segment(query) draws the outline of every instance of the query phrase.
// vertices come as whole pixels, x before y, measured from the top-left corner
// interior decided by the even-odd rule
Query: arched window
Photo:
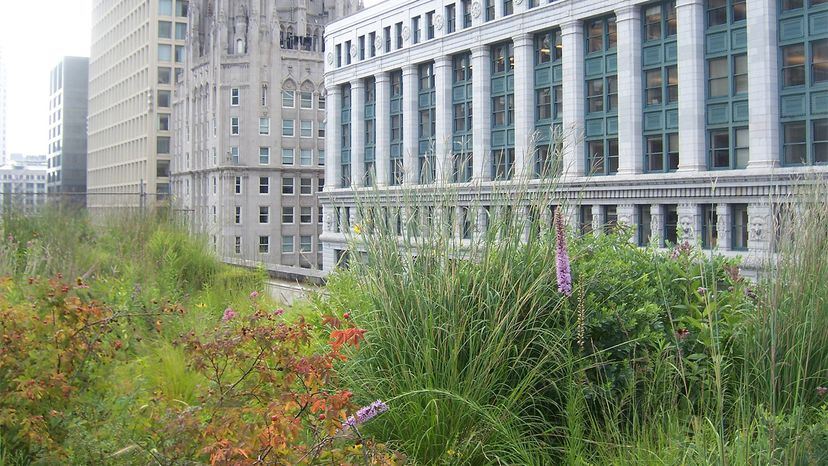
[[[245,47],[244,40],[240,38],[236,40],[236,54],[244,54],[245,52]]]

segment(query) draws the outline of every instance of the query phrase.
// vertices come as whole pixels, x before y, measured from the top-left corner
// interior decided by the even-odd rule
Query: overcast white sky
[[[8,153],[43,154],[47,152],[49,72],[65,56],[89,56],[91,18],[91,0],[0,0],[0,48],[2,48],[7,71],[7,132],[8,136],[7,147]],[[374,5],[382,0],[363,0],[366,6]]]
[[[89,56],[91,0],[0,0],[0,47],[2,47],[7,74],[7,149],[9,153],[47,154],[48,124],[49,72],[65,56]]]

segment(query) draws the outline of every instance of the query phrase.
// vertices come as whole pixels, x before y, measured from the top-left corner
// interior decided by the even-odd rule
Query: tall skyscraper
[[[2,47],[0,50],[0,167],[7,161],[6,118],[6,98],[7,90],[6,72]]]
[[[175,91],[172,115],[173,154],[172,178],[175,207],[188,214],[193,230],[206,234],[225,261],[247,265],[264,264],[267,269],[288,276],[319,275],[321,252],[319,239],[322,218],[316,195],[324,185],[325,92],[323,79],[324,25],[361,9],[360,2],[339,0],[309,1],[204,0],[191,3],[186,70]],[[158,114],[160,124],[166,128],[168,115]]]
[[[50,193],[86,193],[87,162],[87,139],[88,73],[89,59],[85,57],[65,57],[50,73],[48,168],[48,188]],[[76,201],[83,201],[83,197],[76,197]]]
[[[138,193],[147,193],[146,201],[150,203],[169,195],[170,134],[169,126],[174,78],[183,72],[189,1],[183,0],[95,0],[93,4],[92,39],[89,69],[88,168],[88,206],[92,208],[138,206],[144,202]]]

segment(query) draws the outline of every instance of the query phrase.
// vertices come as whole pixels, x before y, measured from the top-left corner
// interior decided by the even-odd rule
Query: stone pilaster
[[[364,83],[362,79],[355,79],[350,82],[351,88],[351,185],[354,189],[365,186],[365,171],[364,162],[365,140],[365,122],[364,115],[365,93]]]
[[[677,19],[678,35],[677,39],[679,84],[678,88],[679,104],[679,151],[680,155],[679,171],[703,171],[707,169],[706,156],[705,115],[705,94],[706,80],[704,50],[705,38],[705,13],[703,0],[677,0]]]
[[[436,130],[434,147],[436,164],[436,181],[440,183],[447,182],[451,175],[452,146],[451,142],[453,122],[452,117],[452,61],[450,56],[441,55],[435,58],[434,65],[436,102],[435,106],[436,114]]]
[[[630,242],[632,243],[636,243],[637,233],[637,226],[639,222],[637,210],[635,204],[619,204],[617,207],[618,224],[624,228],[629,229],[631,233]]]
[[[650,206],[651,226],[650,243],[660,247],[664,247],[663,228],[663,222],[664,220],[660,204],[653,204]]]
[[[341,178],[341,148],[342,130],[341,121],[342,93],[340,87],[331,84],[327,86],[327,104],[326,108],[327,124],[326,130],[327,134],[325,144],[326,148],[325,175],[326,182],[324,190],[329,191],[339,187]],[[281,157],[280,152],[277,156]]]
[[[418,150],[417,146],[418,136],[418,77],[417,66],[412,64],[405,64],[402,69],[403,101],[403,150],[404,184],[412,185],[418,183]]]
[[[376,85],[375,123],[376,135],[375,153],[376,173],[376,183],[378,187],[388,186],[390,173],[390,76],[388,72],[382,72],[375,75]]]
[[[533,172],[531,168],[533,160],[533,146],[532,142],[534,129],[534,57],[533,34],[525,33],[513,36],[513,45],[515,65],[514,71],[515,135],[515,179],[530,177]],[[502,0],[498,0],[498,4],[502,4]]]
[[[473,131],[473,181],[485,181],[491,178],[490,162],[491,152],[490,148],[491,132],[491,63],[489,46],[484,45],[473,46],[471,50],[473,71]]]
[[[642,173],[643,169],[643,159],[642,155],[643,141],[642,129],[643,125],[642,70],[642,30],[639,6],[631,5],[616,9],[618,45],[617,49],[618,83],[619,174],[630,175]]]
[[[592,225],[593,235],[598,235],[603,233],[603,226],[604,220],[602,217],[602,206],[598,205],[592,205],[591,214],[592,212]]]
[[[770,239],[772,235],[773,225],[772,210],[770,204],[766,202],[748,203],[748,220],[749,224],[748,237],[748,248],[751,252],[762,253],[770,250]]]
[[[699,225],[700,220],[699,205],[687,203],[682,203],[677,206],[679,234],[677,238],[679,242],[685,241],[692,245],[694,244],[698,236],[698,232],[702,230]]]
[[[778,93],[779,89],[779,50],[777,42],[777,0],[747,0],[748,66],[749,104],[749,157],[748,168],[766,169],[779,166],[780,130],[779,120],[780,114]]]
[[[584,175],[584,165],[585,161],[583,136],[584,132],[585,106],[584,61],[584,39],[583,22],[576,20],[562,24],[562,45],[564,50],[562,67],[563,83],[563,129],[565,137],[570,140],[564,142],[564,148],[562,174],[565,179]]]
[[[717,232],[717,249],[726,251],[731,250],[732,241],[731,236],[731,223],[730,210],[728,204],[721,203],[716,204],[717,222],[716,226]]]

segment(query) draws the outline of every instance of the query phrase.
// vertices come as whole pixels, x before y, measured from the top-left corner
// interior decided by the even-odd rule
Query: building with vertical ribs
[[[599,232],[602,225],[624,222],[635,228],[634,239],[643,245],[653,242],[663,246],[686,240],[728,253],[747,254],[749,263],[771,247],[774,216],[781,208],[772,198],[787,193],[807,175],[828,176],[828,1],[824,0],[542,0],[390,0],[329,25],[325,32],[328,138],[325,192],[320,196],[325,210],[324,268],[330,271],[347,249],[347,228],[360,221],[356,200],[360,191],[377,189],[390,195],[403,190],[431,190],[446,186],[475,196],[475,204],[488,209],[491,189],[533,189],[560,164],[560,195],[575,201],[566,211],[571,225]],[[477,215],[471,232],[457,226],[460,236],[487,228],[485,216]],[[468,223],[469,206],[456,205],[455,223]],[[533,222],[528,210],[519,217]]]

